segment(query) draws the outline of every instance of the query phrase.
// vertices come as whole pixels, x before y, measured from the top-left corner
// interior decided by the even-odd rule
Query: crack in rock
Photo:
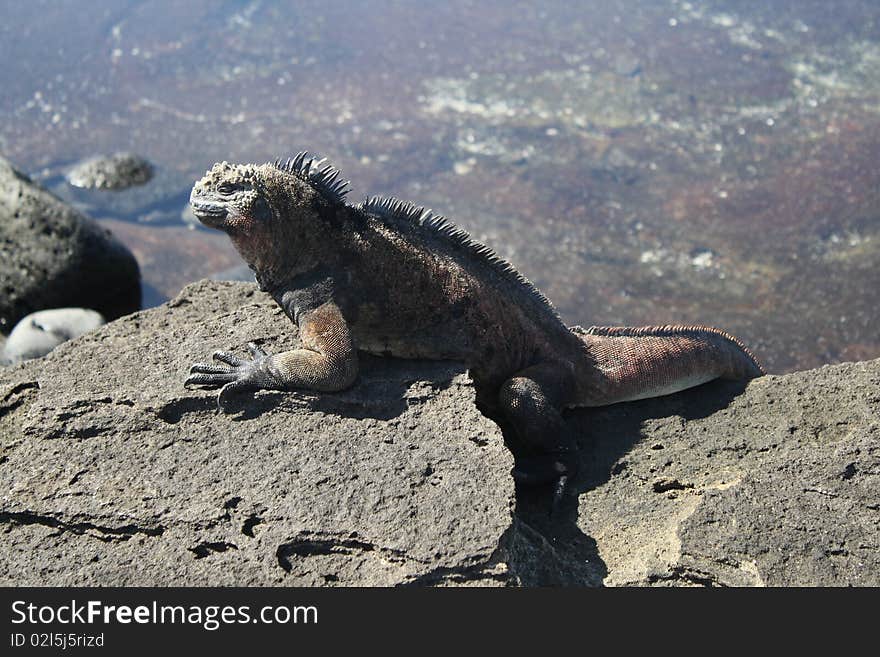
[[[41,385],[36,381],[27,381],[12,386],[4,395],[2,400],[0,400],[0,418],[13,411],[24,403],[30,397],[36,393],[34,391],[39,390]]]
[[[57,529],[61,532],[70,532],[76,534],[88,535],[106,542],[125,541],[138,534],[149,536],[161,536],[166,529],[160,525],[153,527],[143,527],[133,524],[117,527],[107,527],[88,522],[67,522],[51,516],[42,515],[28,511],[21,512],[0,512],[0,523],[6,523],[12,525],[31,525],[35,524]],[[97,535],[89,532],[97,532]]]
[[[232,543],[221,541],[217,542],[204,542],[188,550],[194,553],[196,559],[201,559],[213,554],[225,552],[231,549],[238,550],[238,546]]]
[[[358,539],[355,531],[346,537],[340,536],[312,536],[308,532],[304,532],[301,537],[296,537],[279,545],[276,551],[276,556],[279,566],[286,572],[291,572],[293,565],[293,557],[305,558],[319,556],[364,554],[374,552],[390,562],[400,564],[417,560],[408,555],[404,551],[378,546],[371,542]]]

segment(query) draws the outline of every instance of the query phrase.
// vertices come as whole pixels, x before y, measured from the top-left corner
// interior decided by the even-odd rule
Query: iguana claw
[[[517,459],[517,463],[512,472],[512,476],[517,483],[528,486],[544,485],[549,483],[553,483],[553,494],[549,514],[551,518],[559,517],[572,477],[577,471],[577,464],[570,455],[558,454],[539,457]]]
[[[224,385],[219,392],[216,400],[218,409],[225,413],[229,413],[231,412],[228,406],[229,398],[232,392],[237,390],[242,391],[255,389],[254,385],[245,381],[233,381]]]
[[[267,367],[270,356],[255,343],[251,342],[246,346],[253,360],[246,360],[224,351],[215,351],[212,355],[213,359],[225,364],[221,365],[202,363],[194,363],[190,368],[188,377],[184,382],[184,386],[199,385],[209,388],[221,387],[217,399],[218,408],[225,413],[229,413],[228,404],[230,395],[236,391],[251,390],[272,387]]]

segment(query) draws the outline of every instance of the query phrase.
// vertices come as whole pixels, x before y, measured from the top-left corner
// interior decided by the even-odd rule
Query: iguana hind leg
[[[587,378],[591,384],[582,388],[574,405],[599,406],[671,394],[719,378],[745,380],[760,376],[765,373],[757,358],[736,338],[716,328],[700,326],[659,326],[655,327],[611,327],[571,328],[587,346],[594,375]]]
[[[563,363],[547,362],[529,367],[517,373],[502,385],[498,395],[499,409],[508,428],[514,434],[516,462],[513,475],[518,482],[527,484],[556,483],[553,505],[554,510],[558,507],[569,481],[577,472],[577,444],[571,430],[566,424],[561,414],[574,388],[573,369]]]

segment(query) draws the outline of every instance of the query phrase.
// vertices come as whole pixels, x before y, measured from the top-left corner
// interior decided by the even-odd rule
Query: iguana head
[[[301,152],[295,159],[260,165],[217,163],[194,185],[189,199],[194,214],[204,225],[226,232],[241,255],[256,273],[258,281],[265,287],[282,280],[299,268],[312,256],[312,246],[322,215],[332,213],[332,207],[343,203],[347,182],[339,179],[339,172],[332,166]]]
[[[256,166],[230,164],[224,161],[216,164],[194,185],[190,197],[190,203],[194,214],[204,225],[224,231],[230,234],[251,232],[259,229],[260,225],[269,222],[272,214],[261,177]]]

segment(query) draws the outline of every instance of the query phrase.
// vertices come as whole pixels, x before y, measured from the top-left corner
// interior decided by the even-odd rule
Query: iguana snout
[[[206,226],[220,229],[228,213],[224,204],[198,197],[193,189],[190,199],[190,203],[194,215]]]

